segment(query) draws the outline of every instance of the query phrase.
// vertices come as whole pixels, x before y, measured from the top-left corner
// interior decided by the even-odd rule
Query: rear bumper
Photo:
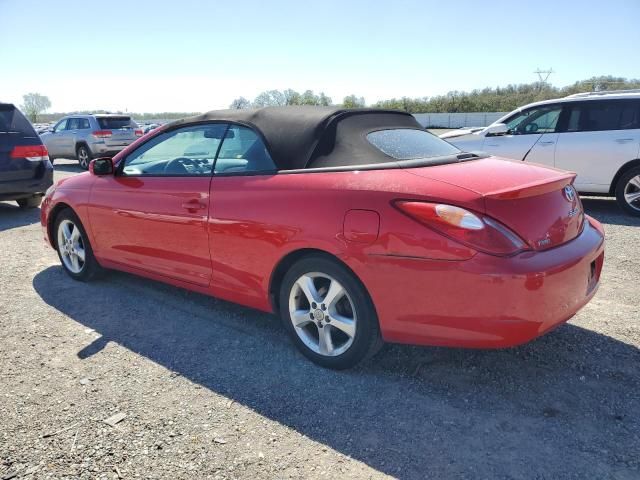
[[[116,146],[106,144],[102,141],[103,142],[95,142],[90,144],[89,147],[94,157],[112,157],[121,151],[129,146],[133,141],[126,145]]]
[[[382,256],[372,256],[357,272],[367,286],[376,307],[384,339],[390,342],[477,348],[496,348],[514,346],[531,340],[567,321],[592,298],[597,289],[604,258],[604,232],[597,221],[588,217],[584,230],[577,238],[559,247],[542,252],[526,252],[511,258],[499,258],[479,253],[467,261],[448,261]]]
[[[44,193],[53,183],[53,167],[49,161],[45,161],[33,168],[34,178],[17,180],[9,178],[8,172],[5,176],[0,171],[0,200],[14,200]],[[15,172],[10,172],[12,176],[15,176]]]

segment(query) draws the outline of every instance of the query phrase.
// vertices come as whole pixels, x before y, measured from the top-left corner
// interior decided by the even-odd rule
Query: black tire
[[[76,157],[81,168],[87,170],[90,162],[93,158],[90,149],[85,145],[78,145],[76,152]]]
[[[640,177],[640,167],[632,168],[621,176],[616,185],[615,192],[616,200],[620,208],[629,215],[636,216],[640,216],[640,198],[634,201],[630,204],[624,194],[640,192],[640,187],[630,183],[636,177]],[[640,178],[635,181],[635,183],[640,182]]]
[[[309,359],[320,366],[338,370],[350,368],[376,354],[383,345],[377,315],[373,304],[366,290],[359,280],[346,268],[338,262],[322,256],[308,256],[295,263],[285,275],[280,288],[279,301],[281,318],[296,347]],[[289,306],[290,296],[298,280],[304,275],[312,272],[327,275],[338,282],[347,293],[354,310],[356,321],[355,335],[349,347],[343,352],[334,356],[328,356],[316,352],[306,345],[296,331],[292,321]],[[329,328],[334,333],[343,334],[329,325],[331,320],[327,314],[328,321],[324,324],[324,328]],[[311,329],[316,328],[319,336],[322,327],[316,327],[316,321],[309,322]]]
[[[27,209],[32,208],[36,208],[40,206],[42,199],[42,195],[36,195],[26,198],[18,199],[16,201],[20,208]]]
[[[100,275],[104,270],[98,263],[95,258],[86,232],[80,220],[74,212],[67,208],[58,213],[55,219],[53,235],[57,252],[62,266],[65,271],[72,279],[85,282],[93,279]],[[65,221],[70,221],[77,227],[80,233],[85,254],[85,258],[84,263],[80,271],[76,272],[72,271],[66,264],[61,251],[61,245],[59,245],[59,233],[60,225]]]

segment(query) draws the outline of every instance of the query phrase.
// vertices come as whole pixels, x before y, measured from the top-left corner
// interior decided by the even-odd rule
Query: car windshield
[[[132,121],[130,117],[96,117],[101,129],[106,129],[113,130],[131,128],[136,128],[137,124]]]
[[[369,133],[366,137],[370,143],[387,155],[397,160],[412,160],[457,155],[462,151],[425,130],[400,128],[396,129],[381,130]]]

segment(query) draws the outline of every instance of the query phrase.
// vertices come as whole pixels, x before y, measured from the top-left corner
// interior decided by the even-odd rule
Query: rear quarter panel
[[[392,201],[400,198],[442,200],[477,208],[477,195],[464,189],[408,174],[401,170],[380,170],[322,173],[283,174],[267,176],[214,177],[211,183],[210,203],[209,238],[213,265],[212,292],[216,296],[265,310],[271,310],[269,298],[270,279],[277,264],[290,253],[302,249],[317,249],[338,257],[356,273],[366,267],[368,257],[372,255],[392,255],[455,260],[473,257],[475,252],[445,238],[402,214],[392,206]],[[374,211],[380,215],[380,226],[378,238],[372,244],[346,240],[343,230],[345,214],[354,209]]]

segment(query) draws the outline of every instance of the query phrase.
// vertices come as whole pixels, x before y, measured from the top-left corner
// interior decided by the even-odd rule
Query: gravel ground
[[[586,210],[605,223],[608,240],[602,285],[595,299],[564,327],[523,347],[499,351],[484,351],[388,346],[368,364],[347,372],[327,371],[314,366],[295,351],[275,317],[119,272],[90,284],[75,283],[64,274],[53,251],[43,245],[37,210],[22,211],[9,202],[0,205],[0,478],[187,478],[488,478],[593,478],[640,479],[640,233],[640,221],[623,216],[610,199],[585,199]],[[56,165],[56,177],[78,172],[71,162]],[[120,412],[125,418],[111,426],[104,421]]]

